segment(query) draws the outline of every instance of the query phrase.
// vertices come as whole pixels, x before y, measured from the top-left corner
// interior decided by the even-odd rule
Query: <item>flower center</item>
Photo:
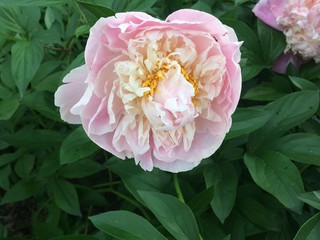
[[[169,66],[168,63],[162,63],[160,67],[160,63],[159,60],[156,64],[156,69],[154,69],[152,73],[147,75],[147,77],[142,83],[142,87],[147,87],[151,89],[145,92],[144,91],[144,96],[147,100],[151,95],[153,97],[155,93],[157,90],[158,83],[165,78],[165,74],[172,68],[176,69],[176,67],[174,66]],[[179,64],[181,71],[181,73],[185,79],[187,81],[192,84],[192,85],[194,89],[194,95],[198,94],[199,92],[197,81],[193,76],[192,74],[188,74],[185,68],[183,67]],[[195,105],[194,96],[192,100]]]

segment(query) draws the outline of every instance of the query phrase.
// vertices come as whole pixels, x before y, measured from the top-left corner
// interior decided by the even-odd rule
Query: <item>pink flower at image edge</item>
[[[253,9],[254,14],[261,20],[268,25],[278,30],[283,32],[286,38],[287,46],[284,54],[277,59],[273,66],[273,70],[280,73],[284,73],[289,63],[292,63],[297,66],[300,64],[299,56],[306,60],[314,59],[316,63],[320,63],[320,0],[260,0]]]
[[[202,159],[210,156],[218,149],[231,126],[231,115],[235,110],[239,100],[241,88],[241,71],[238,63],[240,59],[239,43],[233,29],[224,25],[215,17],[206,13],[194,10],[180,10],[173,13],[163,22],[144,13],[137,12],[119,13],[114,17],[102,18],[91,28],[89,37],[85,50],[85,64],[73,70],[63,79],[63,83],[55,93],[55,103],[60,109],[61,118],[70,123],[82,125],[89,138],[102,148],[121,159],[132,158],[144,169],[151,171],[153,167],[172,172],[188,171],[198,165]]]

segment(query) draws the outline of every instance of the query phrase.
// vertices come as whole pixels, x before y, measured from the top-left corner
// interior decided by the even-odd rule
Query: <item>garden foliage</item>
[[[274,73],[272,64],[286,47],[285,36],[280,32],[267,26],[255,17],[251,10],[257,1],[251,0],[147,0],[0,0],[0,235],[0,239],[79,240],[129,239],[140,240],[156,239],[203,240],[278,240],[320,240],[320,114],[319,108],[320,64],[309,61],[298,67],[290,65],[285,74]],[[225,24],[235,29],[239,40],[243,41],[241,63],[243,83],[240,103],[233,117],[233,124],[222,145],[216,153],[189,172],[174,174],[156,169],[150,172],[143,171],[132,159],[121,160],[102,150],[89,140],[82,127],[67,124],[61,120],[58,109],[54,104],[53,94],[61,84],[62,78],[72,69],[85,63],[83,54],[90,27],[101,17],[113,16],[116,12],[136,11],[145,12],[163,20],[172,12],[182,8],[191,8],[207,12],[217,17]]]

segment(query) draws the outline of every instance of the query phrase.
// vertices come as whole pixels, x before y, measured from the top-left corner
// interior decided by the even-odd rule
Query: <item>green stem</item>
[[[173,173],[173,179],[176,192],[179,200],[183,203],[185,203],[185,202],[181,189],[179,184],[178,177],[177,173]]]

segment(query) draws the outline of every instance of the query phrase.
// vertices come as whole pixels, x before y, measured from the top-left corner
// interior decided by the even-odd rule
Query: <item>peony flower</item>
[[[320,0],[262,0],[254,7],[253,11],[257,17],[267,24],[276,29],[282,31],[286,37],[287,46],[284,53],[289,53],[288,57],[282,57],[282,61],[278,61],[280,65],[282,64],[288,65],[289,62],[295,62],[297,61],[292,55],[290,56],[290,52],[300,55],[304,60],[314,59],[316,63],[320,63]],[[279,68],[283,70],[283,67]]]
[[[198,165],[202,159],[210,156],[218,149],[231,125],[231,114],[235,111],[239,98],[241,86],[241,74],[239,65],[240,55],[239,49],[240,45],[233,30],[223,24],[216,18],[209,14],[193,10],[181,10],[171,14],[164,22],[145,14],[137,12],[119,13],[114,17],[102,18],[92,27],[85,51],[85,65],[72,70],[63,80],[64,84],[60,86],[55,94],[55,104],[59,107],[62,119],[70,123],[81,124],[91,140],[104,149],[121,159],[132,158],[144,169],[150,171],[155,167],[172,172],[187,171]]]

